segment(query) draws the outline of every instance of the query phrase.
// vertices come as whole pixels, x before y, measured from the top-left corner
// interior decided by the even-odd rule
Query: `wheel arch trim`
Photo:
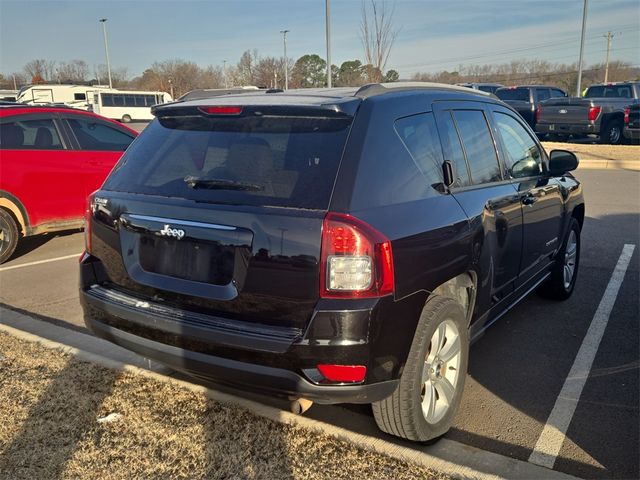
[[[0,189],[0,208],[3,208],[9,211],[14,217],[17,220],[20,232],[23,236],[27,236],[29,234],[30,228],[29,218],[26,210],[23,204],[18,198],[6,191]]]

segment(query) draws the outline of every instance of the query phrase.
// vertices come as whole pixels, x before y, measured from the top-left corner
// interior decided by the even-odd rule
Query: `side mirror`
[[[553,150],[550,152],[549,173],[553,176],[561,176],[567,172],[575,170],[579,164],[579,158],[572,152],[564,150]]]

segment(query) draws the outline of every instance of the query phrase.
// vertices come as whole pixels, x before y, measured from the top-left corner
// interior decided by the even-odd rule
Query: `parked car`
[[[495,94],[496,90],[500,88],[504,87],[504,85],[497,83],[485,83],[474,82],[470,83],[462,83],[457,85],[478,90],[493,94]]]
[[[465,88],[438,84],[398,83],[349,88],[234,95],[154,107],[156,119],[147,127],[88,203],[86,249],[80,263],[80,296],[86,324],[96,335],[187,373],[237,387],[292,398],[297,411],[312,400],[321,403],[372,403],[375,420],[383,431],[420,442],[445,434],[460,402],[467,369],[469,343],[535,288],[559,301],[572,295],[576,280],[584,206],[581,184],[569,173],[579,162],[574,154],[556,149],[547,155],[531,129],[513,109],[489,95]]]
[[[622,82],[618,83],[591,85],[586,91],[584,97],[577,97],[554,99],[548,101],[543,104],[537,114],[538,120],[536,127],[536,131],[541,134],[548,134],[558,137],[598,135],[601,143],[610,144],[618,144],[623,140],[624,117],[624,110],[628,105],[640,102],[640,82]]]
[[[566,92],[554,86],[534,85],[522,85],[524,86],[506,87],[498,89],[495,93],[496,96],[516,110],[525,120],[531,128],[535,130],[537,120],[536,111],[541,102],[554,98],[563,98],[567,96]]]
[[[628,140],[635,144],[639,143],[640,137],[640,104],[633,104],[624,109],[624,125],[623,136]]]
[[[37,234],[82,227],[86,203],[86,197],[100,186],[123,152],[137,135],[135,131],[99,116],[84,111],[62,107],[13,105],[1,105],[0,110],[0,156],[2,167],[0,171],[0,263],[6,261],[13,253],[20,238]]]

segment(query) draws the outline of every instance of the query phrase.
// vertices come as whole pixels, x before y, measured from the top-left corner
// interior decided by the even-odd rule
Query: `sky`
[[[282,29],[288,29],[288,57],[295,59],[307,53],[316,53],[325,59],[325,0],[71,0],[0,0],[0,72],[6,75],[21,70],[25,63],[36,58],[60,61],[83,59],[91,66],[106,63],[100,18],[108,18],[109,50],[112,68],[126,67],[130,77],[139,75],[156,60],[181,59],[194,62],[201,66],[235,64],[244,50],[256,48],[261,56],[283,56]],[[394,27],[399,31],[386,68],[400,71],[401,78],[408,78],[414,73],[457,69],[459,65],[502,63],[515,59],[541,59],[557,63],[577,62],[582,16],[583,0],[420,0],[395,0]],[[607,30],[614,33],[611,60],[623,60],[640,67],[640,2],[636,0],[590,0],[588,9],[585,60],[587,65],[605,61]],[[359,36],[361,0],[331,0],[332,64],[364,56]]]

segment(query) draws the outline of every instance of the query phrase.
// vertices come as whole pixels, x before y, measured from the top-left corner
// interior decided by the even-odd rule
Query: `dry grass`
[[[594,144],[562,143],[558,142],[541,142],[548,153],[554,149],[568,150],[578,154],[581,159],[617,161],[640,161],[640,146],[636,145],[616,145]]]
[[[342,441],[297,427],[284,425],[256,416],[245,410],[211,401],[203,395],[175,385],[124,372],[118,372],[75,359],[70,356],[0,332],[0,477],[14,479],[77,478],[83,479],[166,478],[277,479],[441,479],[448,478],[421,467],[360,449]],[[96,420],[111,413],[123,415],[116,421],[100,423]]]

